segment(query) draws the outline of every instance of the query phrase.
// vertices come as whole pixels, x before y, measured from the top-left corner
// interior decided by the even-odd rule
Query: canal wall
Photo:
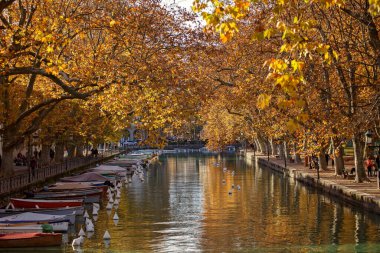
[[[254,158],[252,155],[252,159],[256,159],[256,163],[261,166],[266,167],[273,170],[283,174],[288,177],[294,178],[296,180],[302,183],[319,189],[328,194],[336,197],[352,205],[360,207],[368,211],[380,214],[380,198],[365,192],[345,186],[330,180],[322,179],[318,179],[313,175],[304,171],[294,168],[293,169],[291,165],[286,167],[283,165],[270,160],[268,162],[267,158],[255,156]]]

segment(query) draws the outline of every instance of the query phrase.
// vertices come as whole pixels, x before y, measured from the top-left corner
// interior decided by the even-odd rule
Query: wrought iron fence
[[[92,165],[104,160],[113,155],[120,153],[120,151],[116,150],[110,150],[99,154],[97,157],[91,157],[91,156],[66,159],[61,163],[55,164],[51,164],[44,166],[35,169],[34,176],[30,170],[26,170],[24,173],[6,178],[0,179],[0,195],[2,195],[16,191],[33,184],[71,171],[81,167],[88,166]]]

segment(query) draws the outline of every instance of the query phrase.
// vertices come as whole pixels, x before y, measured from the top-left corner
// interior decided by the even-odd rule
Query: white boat
[[[76,217],[77,213],[75,210],[70,210],[66,211],[66,210],[57,211],[53,209],[49,209],[45,210],[39,211],[34,211],[31,213],[38,214],[58,215],[62,215],[66,217],[70,224],[75,224]],[[29,210],[15,209],[0,209],[0,218],[4,218],[15,215],[20,214],[31,211]],[[14,212],[10,211],[8,210],[15,210]]]
[[[0,218],[0,224],[10,224],[25,223],[42,222],[46,223],[53,222],[59,222],[70,221],[70,218],[66,215],[58,215],[44,214],[29,212],[23,212],[25,213],[21,213],[8,216]],[[72,215],[75,220],[75,215],[73,211]]]
[[[58,215],[69,215],[73,213],[75,213],[75,215],[83,215],[84,211],[84,206],[76,207],[53,208],[11,208],[11,205],[9,205],[8,208],[4,209],[0,209],[0,218],[3,217],[11,215],[23,213],[27,212],[31,212],[43,214]]]
[[[109,165],[100,165],[100,166],[93,168],[91,171],[104,175],[108,175],[108,174],[121,176],[125,176],[126,174],[126,169],[122,167]]]
[[[0,233],[6,233],[4,234],[12,233],[16,233],[35,232],[42,232],[43,230],[42,225],[44,224],[32,223],[21,223],[19,224],[0,224]],[[69,227],[69,222],[53,222],[55,223],[50,223],[48,224],[52,226],[54,232],[67,232]]]

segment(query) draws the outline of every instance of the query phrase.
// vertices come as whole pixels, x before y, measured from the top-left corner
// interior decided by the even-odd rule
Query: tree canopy
[[[380,117],[379,100],[380,41],[379,28],[380,1],[374,0],[344,1],[304,1],[194,0],[193,13],[173,6],[165,6],[158,0],[138,1],[107,0],[103,1],[72,0],[44,1],[22,0],[0,0],[0,65],[1,113],[4,165],[2,169],[3,175],[11,172],[12,154],[32,134],[38,132],[44,145],[79,146],[89,142],[94,144],[118,139],[125,128],[132,124],[148,133],[143,143],[161,147],[165,144],[166,136],[184,130],[189,123],[203,125],[202,137],[207,140],[210,148],[217,149],[236,141],[249,142],[274,154],[280,145],[285,153],[292,149],[297,156],[301,153],[323,155],[331,149],[338,160],[342,158],[342,147],[351,139],[354,146],[358,183],[365,179],[363,164],[364,133],[371,129],[377,135]],[[342,164],[336,168],[337,174],[341,173]],[[204,27],[198,16],[207,23]]]

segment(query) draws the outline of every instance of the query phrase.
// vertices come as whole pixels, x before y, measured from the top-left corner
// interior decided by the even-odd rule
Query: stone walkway
[[[257,156],[259,163],[270,168],[287,174],[287,175],[305,183],[310,184],[323,189],[325,191],[340,198],[356,205],[360,205],[369,210],[380,214],[380,189],[377,188],[377,180],[376,176],[369,177],[370,182],[356,183],[353,178],[345,179],[341,176],[336,176],[333,168],[330,163],[328,169],[324,171],[320,170],[320,181],[317,180],[317,170],[312,170],[300,163],[297,164],[293,163],[287,163],[287,167],[285,168],[283,160],[272,157],[269,158],[269,163],[267,160],[267,156]],[[349,168],[354,167],[349,163],[344,167]],[[246,155],[252,155],[251,153]]]

